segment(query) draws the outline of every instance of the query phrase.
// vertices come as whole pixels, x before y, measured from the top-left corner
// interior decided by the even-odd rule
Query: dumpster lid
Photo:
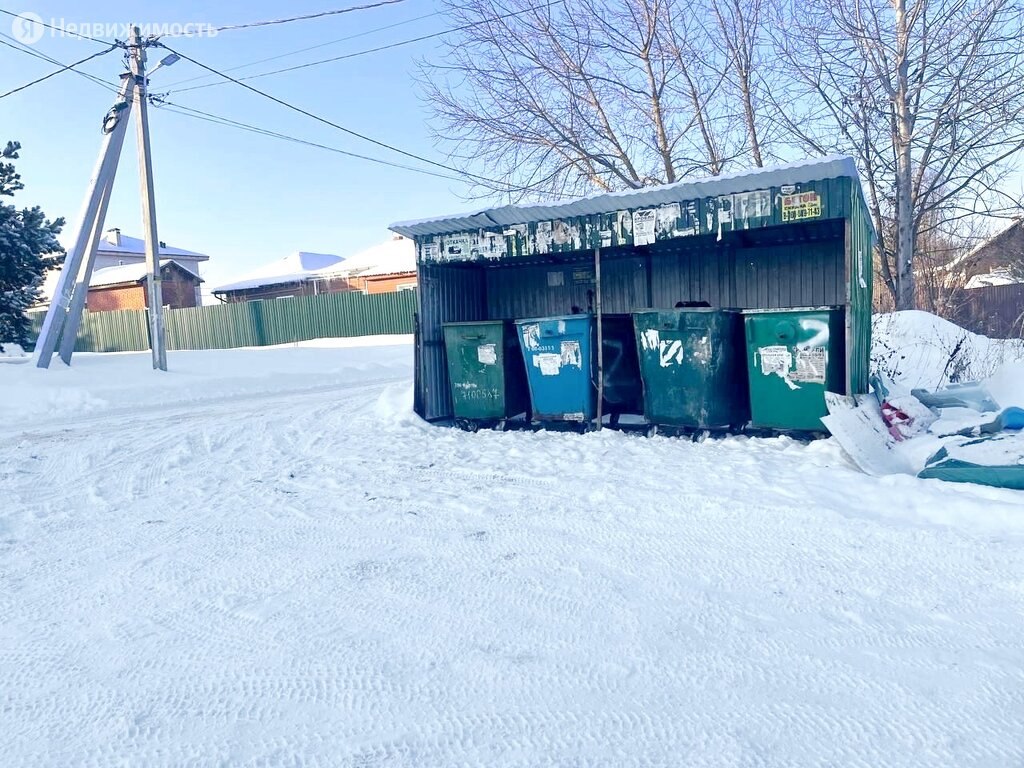
[[[443,328],[444,327],[475,326],[488,325],[501,325],[508,322],[508,320],[500,320],[459,321],[457,322],[448,322],[442,323]]]
[[[525,318],[516,319],[514,322],[518,324],[531,323],[572,320],[591,319],[595,317],[594,313],[579,313],[566,315]]]
[[[746,309],[739,310],[745,315],[768,313],[813,312],[835,311],[844,309],[842,306],[808,306],[804,307],[787,307]]]
[[[746,311],[738,308],[726,307],[722,308],[714,307],[682,307],[660,308],[647,307],[633,310],[631,314],[658,313],[741,313]]]

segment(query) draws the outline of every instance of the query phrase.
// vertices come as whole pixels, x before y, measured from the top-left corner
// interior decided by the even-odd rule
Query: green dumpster
[[[747,379],[744,364],[743,321],[739,312],[713,309],[684,309],[662,310],[652,309],[633,312],[633,320],[643,384],[644,413],[648,422],[657,425],[717,429],[743,426],[749,419]]]
[[[457,425],[463,428],[475,429],[481,426],[497,426],[527,410],[528,400],[522,359],[514,326],[510,321],[482,321],[443,324],[453,410]]]
[[[824,395],[826,391],[845,393],[845,345],[844,314],[842,308],[825,307],[817,308],[758,310],[744,310],[744,315],[752,426],[779,430],[825,432],[821,419],[827,412]]]

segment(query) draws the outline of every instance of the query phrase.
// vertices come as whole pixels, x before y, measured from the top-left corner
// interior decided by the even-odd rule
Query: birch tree
[[[833,0],[821,4],[779,0],[772,41],[789,83],[773,100],[773,112],[794,145],[806,151],[851,153],[857,158],[879,240],[881,274],[898,310],[915,307],[915,246],[936,222],[1004,211],[1009,203],[998,189],[1024,147],[1024,11],[1020,0]],[[945,218],[932,215],[946,210]]]

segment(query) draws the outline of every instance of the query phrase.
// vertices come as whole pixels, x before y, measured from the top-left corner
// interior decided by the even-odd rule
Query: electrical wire
[[[150,97],[150,102],[157,107],[180,115],[230,127],[290,142],[317,148],[341,155],[396,168],[454,181],[462,181],[459,177],[444,174],[353,152],[296,137],[227,118],[200,110],[173,103],[155,95]]]
[[[405,0],[379,0],[373,3],[293,17],[232,25],[226,25],[213,28],[212,32],[233,31],[243,29],[263,27],[322,18],[350,13],[355,11],[375,9],[376,8],[405,2]],[[171,37],[183,36],[181,35],[167,35]]]
[[[350,135],[388,150],[416,160],[471,179],[491,185],[497,185],[508,187],[507,183],[499,181],[461,170],[407,151],[353,130],[345,127],[328,119],[258,89],[196,60],[160,42],[162,47],[201,68],[219,76],[267,99],[298,113]]]
[[[285,58],[365,36],[441,15],[441,11],[435,11],[430,13],[382,26],[314,45],[253,61],[247,63],[226,68],[222,71],[231,72],[268,62]],[[172,89],[187,83],[212,77],[209,73],[171,83],[167,87]]]
[[[0,39],[0,44],[19,52],[36,58],[58,66],[67,66],[62,62],[54,58],[40,52],[22,46],[15,38],[0,32],[0,38],[4,38],[18,44],[12,44]],[[118,88],[103,79],[77,69],[73,67],[68,67],[71,71],[80,76],[89,80],[111,92],[118,93]]]
[[[413,38],[338,56],[238,78],[238,81],[245,81],[294,71],[362,56],[416,43],[472,28],[477,26],[482,22],[475,22],[468,24]],[[555,0],[555,2],[548,3],[489,18],[484,21],[490,22],[502,20],[563,3],[565,0]],[[222,85],[225,83],[214,82],[184,88],[168,90],[168,94],[179,93]]]
[[[44,22],[40,19],[28,18],[23,14],[0,8],[0,12],[11,17],[24,20],[26,23],[37,24],[49,29],[59,32],[63,35],[69,36],[98,43],[102,45],[108,45],[112,42],[68,31],[63,28],[54,26]]]
[[[116,50],[119,46],[113,44],[103,51],[98,52],[71,64],[64,65],[60,68],[44,76],[18,87],[8,91],[0,95],[0,99],[2,99],[45,81],[55,76],[72,69],[89,61]],[[10,47],[14,48],[5,42],[4,44]]]

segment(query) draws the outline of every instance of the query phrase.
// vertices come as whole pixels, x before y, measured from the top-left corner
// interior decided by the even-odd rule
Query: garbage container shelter
[[[843,344],[829,347],[840,368],[828,385],[841,394],[865,393],[868,385],[874,232],[853,159],[833,157],[545,204],[502,205],[456,215],[434,217],[392,225],[392,231],[415,240],[418,280],[415,398],[417,412],[427,420],[444,423],[454,417],[444,345],[443,324],[452,322],[572,317],[577,310],[589,315],[603,334],[605,315],[627,315],[642,308],[671,309],[678,304],[707,302],[712,308],[783,310],[804,307],[842,307],[837,333]],[[592,353],[602,366],[613,362],[595,339]],[[618,382],[601,376],[594,379],[618,397]]]

